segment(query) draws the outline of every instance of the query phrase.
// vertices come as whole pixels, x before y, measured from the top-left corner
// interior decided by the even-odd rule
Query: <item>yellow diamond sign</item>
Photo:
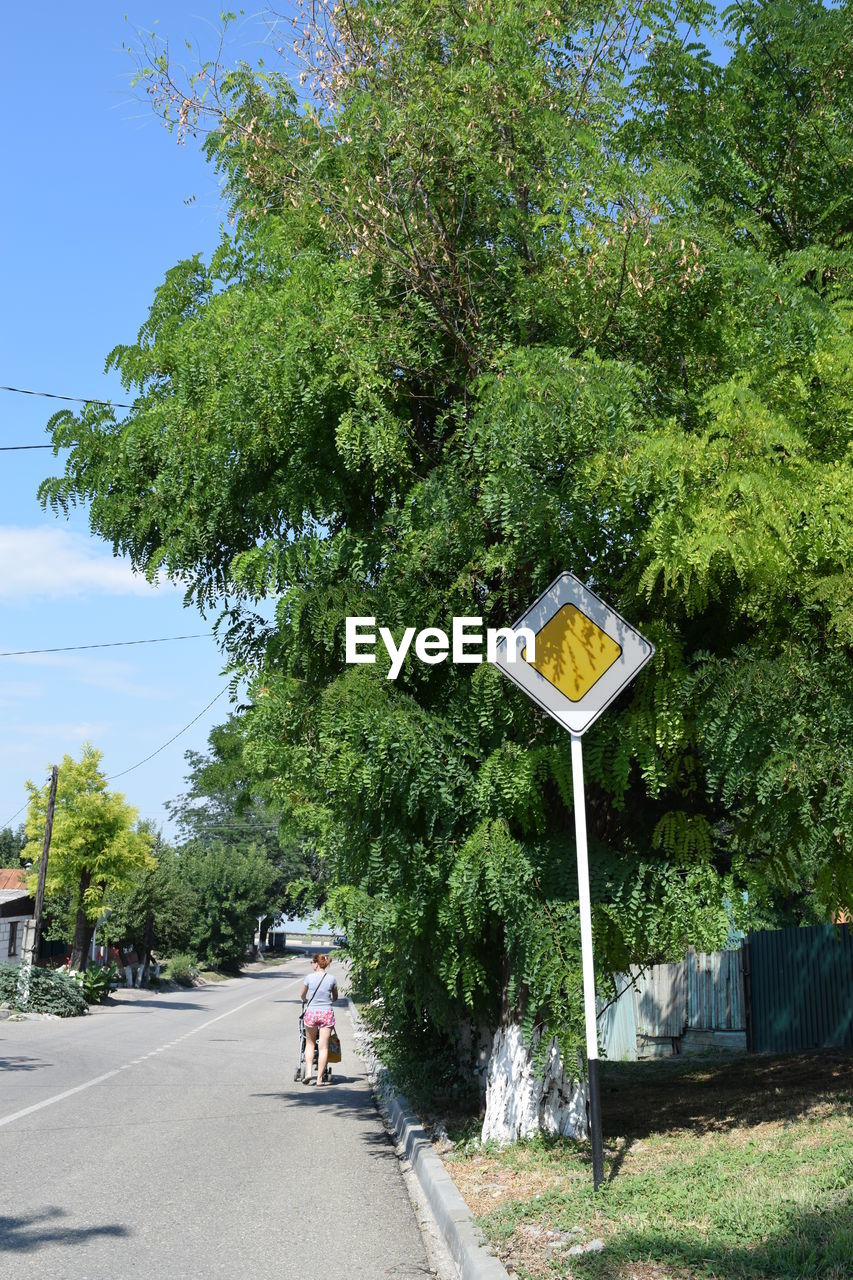
[[[570,572],[561,574],[516,623],[513,629],[527,628],[534,633],[534,654],[530,656],[524,635],[500,641],[496,664],[538,704],[574,734],[582,735],[654,654],[654,647],[630,624]]]
[[[572,702],[579,702],[596,682],[621,655],[621,646],[572,603],[561,607],[535,637],[535,661],[528,658],[526,645],[521,656]]]

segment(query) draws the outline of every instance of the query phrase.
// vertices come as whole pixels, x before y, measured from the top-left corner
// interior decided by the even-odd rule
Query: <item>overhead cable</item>
[[[133,409],[134,405],[121,402],[107,401],[67,395],[37,390],[26,389],[4,385],[0,385],[0,391],[70,402],[109,408],[118,408]]]
[[[120,642],[108,642],[40,649],[0,652],[0,658],[14,656],[24,656],[98,649],[167,642],[214,636],[215,632],[209,632],[148,639],[139,639]]]
[[[228,689],[230,685],[226,685],[217,694],[191,721],[153,752],[149,755],[132,766],[118,773],[108,776],[106,780],[111,781],[124,776],[145,764],[169,746],[203,716]]]

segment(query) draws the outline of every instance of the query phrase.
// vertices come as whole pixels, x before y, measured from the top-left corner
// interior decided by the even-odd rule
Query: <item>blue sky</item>
[[[6,195],[0,207],[0,251],[3,297],[0,309],[0,384],[86,397],[126,399],[114,375],[103,375],[104,358],[116,343],[133,339],[164,272],[183,256],[214,249],[224,215],[216,179],[191,141],[179,148],[130,84],[134,64],[122,48],[139,28],[167,34],[183,54],[185,37],[214,52],[222,5],[200,0],[141,0],[132,7],[99,0],[80,6],[49,0],[38,7],[6,7],[0,65]],[[215,642],[210,637],[172,643],[0,659],[0,828],[26,802],[25,780],[44,781],[50,763],[78,753],[87,738],[103,752],[106,773],[119,774],[151,753],[196,716],[227,683]],[[40,480],[59,466],[50,451],[0,452],[0,651],[38,649],[210,632],[210,622],[182,606],[181,591],[168,586],[152,589],[89,533],[85,511],[64,521],[42,511],[35,496]],[[145,815],[167,825],[163,804],[183,789],[185,749],[204,749],[209,729],[228,714],[228,692],[190,730],[153,760],[113,783]],[[45,422],[58,405],[48,400],[0,392],[0,445],[43,444]],[[264,56],[267,28],[260,15],[246,13],[229,39],[226,58]]]

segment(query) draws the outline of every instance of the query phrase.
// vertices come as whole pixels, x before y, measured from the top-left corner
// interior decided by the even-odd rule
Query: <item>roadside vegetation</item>
[[[444,1158],[453,1177],[509,1271],[526,1280],[573,1276],[580,1280],[798,1280],[805,1277],[846,1280],[853,1274],[853,1056],[828,1053],[781,1058],[702,1059],[602,1065],[602,1092],[605,1144],[605,1185],[598,1194],[592,1191],[591,1158],[586,1145],[542,1138],[501,1149],[485,1146],[449,1125],[458,1146]],[[571,1256],[569,1249],[601,1240],[605,1248]]]
[[[66,972],[34,967],[25,972],[17,965],[1,964],[0,969],[0,1008],[7,1008],[13,1012],[34,1012],[52,1014],[59,1017],[73,1017],[86,1013],[88,1003],[99,1002],[94,998],[89,1001],[82,984]]]
[[[371,615],[395,635],[467,616],[508,625],[568,567],[655,642],[656,658],[585,738],[596,961],[600,975],[723,945],[734,928],[824,921],[853,906],[853,596],[853,453],[853,99],[851,7],[812,0],[747,0],[721,12],[700,0],[644,0],[602,8],[598,0],[322,1],[303,4],[277,66],[205,65],[185,80],[157,38],[139,51],[146,96],[182,142],[195,133],[221,180],[230,215],[216,253],[174,264],[136,335],[109,355],[132,409],[93,403],[49,422],[61,467],[39,491],[47,509],[87,506],[92,530],[149,576],[170,575],[204,611],[222,609],[217,629],[234,670],[253,682],[247,705],[224,730],[179,858],[197,929],[175,946],[219,967],[238,962],[238,914],[209,923],[209,904],[264,902],[272,847],[288,881],[303,876],[347,935],[354,979],[374,1005],[384,1035],[440,1055],[461,1033],[514,1024],[532,1050],[554,1032],[570,1065],[583,1034],[570,766],[567,736],[493,668],[407,662],[393,682],[382,654],[374,667],[345,665],[345,617]],[[264,862],[221,825],[241,813],[277,825]],[[702,41],[706,30],[729,45],[723,67]],[[275,602],[273,622],[258,616],[256,601]]]

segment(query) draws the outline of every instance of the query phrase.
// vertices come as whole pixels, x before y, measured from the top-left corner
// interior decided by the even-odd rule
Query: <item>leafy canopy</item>
[[[42,500],[57,510],[88,503],[93,529],[147,573],[179,576],[200,606],[226,605],[220,631],[236,662],[257,676],[253,705],[240,725],[244,760],[264,783],[288,839],[323,857],[332,905],[349,928],[357,974],[384,993],[389,1020],[450,1026],[465,1012],[491,1024],[511,1007],[550,1021],[569,1040],[580,1028],[569,757],[563,735],[493,670],[410,664],[392,686],[382,668],[344,669],[343,618],[372,613],[396,632],[479,614],[489,626],[511,622],[559,570],[570,566],[656,642],[657,659],[585,740],[598,956],[606,970],[725,940],[731,902],[810,919],[829,915],[853,900],[849,775],[851,596],[851,168],[850,9],[804,0],[739,4],[721,19],[732,57],[721,69],[691,32],[721,23],[709,6],[478,0],[452,5],[366,0],[306,5],[296,24],[294,53],[310,97],[285,70],[207,67],[181,87],[165,51],[153,49],[146,77],[157,107],[178,132],[196,131],[227,186],[234,225],[209,263],[193,257],[169,271],[137,340],[110,355],[135,403],[125,420],[101,405],[52,419],[53,442],[68,451],[64,474],[43,483]],[[277,598],[274,626],[253,617],[253,600]]]
[[[54,818],[45,885],[46,899],[59,899],[70,894],[73,912],[81,909],[89,923],[94,922],[103,911],[108,893],[129,886],[137,872],[153,865],[151,853],[152,839],[147,831],[136,829],[137,811],[118,792],[109,792],[100,764],[102,753],[86,743],[78,761],[66,754],[59,766]],[[30,877],[30,888],[34,893],[37,882],[48,803],[49,783],[40,788],[28,781],[26,785],[30,795],[26,824],[27,840],[36,851]]]

